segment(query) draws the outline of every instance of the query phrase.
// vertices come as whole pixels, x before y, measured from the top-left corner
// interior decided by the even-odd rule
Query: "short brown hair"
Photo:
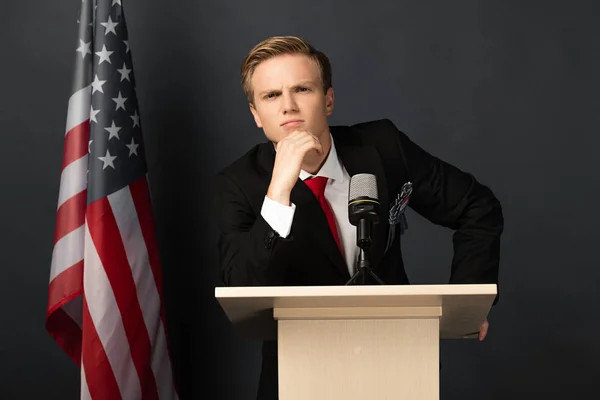
[[[241,83],[249,102],[253,104],[253,92],[250,81],[253,73],[257,66],[262,62],[275,56],[287,54],[304,54],[316,62],[320,69],[323,88],[325,92],[332,86],[332,75],[330,62],[327,56],[322,52],[314,48],[310,43],[305,40],[295,36],[274,36],[264,40],[253,47],[243,61],[241,68]]]

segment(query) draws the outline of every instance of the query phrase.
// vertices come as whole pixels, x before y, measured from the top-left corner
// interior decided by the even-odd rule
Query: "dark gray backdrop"
[[[490,332],[486,342],[462,341],[442,343],[442,390],[444,399],[576,399],[597,390],[600,374],[599,269],[598,198],[600,190],[598,159],[599,61],[598,8],[593,2],[527,1],[305,1],[288,4],[280,1],[193,1],[123,0],[128,22],[158,224],[175,361],[184,399],[215,389],[214,399],[253,399],[260,361],[258,344],[236,336],[213,299],[216,264],[210,185],[214,173],[264,137],[253,123],[238,82],[239,63],[252,45],[271,34],[295,34],[305,37],[331,56],[337,102],[332,124],[388,117],[429,151],[471,172],[493,188],[504,206],[506,228],[502,246],[501,301],[490,316]],[[79,372],[43,329],[67,102],[70,90],[79,0],[55,1],[2,2],[0,21],[4,43],[1,52],[2,94],[0,98],[2,194],[0,198],[2,262],[0,352],[0,398],[77,399]],[[451,258],[451,232],[425,222],[412,212],[404,251],[411,278],[418,283],[445,283]]]

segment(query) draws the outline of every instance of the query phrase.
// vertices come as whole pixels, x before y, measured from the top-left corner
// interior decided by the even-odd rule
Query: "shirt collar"
[[[344,176],[341,163],[338,157],[333,138],[330,133],[330,139],[331,147],[328,155],[324,163],[320,169],[316,174],[311,174],[303,170],[301,170],[299,175],[300,179],[305,180],[310,177],[322,176],[328,178],[341,182],[344,180]]]

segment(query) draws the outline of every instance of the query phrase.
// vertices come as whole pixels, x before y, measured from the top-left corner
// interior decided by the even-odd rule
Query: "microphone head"
[[[378,192],[376,176],[372,174],[364,173],[352,175],[350,182],[348,199],[349,203],[354,201],[358,199],[368,198],[369,199],[378,200]]]
[[[379,222],[378,214],[379,212],[379,202],[376,176],[368,173],[361,173],[351,177],[348,199],[348,212],[349,220],[352,225],[357,226],[361,220],[375,223]]]

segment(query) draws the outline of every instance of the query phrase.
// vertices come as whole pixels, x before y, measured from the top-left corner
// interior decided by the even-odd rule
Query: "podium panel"
[[[353,400],[376,399],[385,400],[408,399],[439,400],[439,318],[431,316],[421,318],[397,317],[355,318],[346,316],[340,319],[294,319],[279,318],[278,332],[280,400],[293,400],[309,399],[318,400],[329,400],[336,399]]]

